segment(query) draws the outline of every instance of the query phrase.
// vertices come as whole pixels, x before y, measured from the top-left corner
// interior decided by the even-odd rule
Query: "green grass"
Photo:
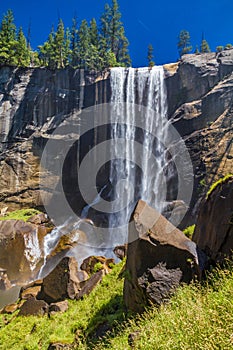
[[[159,310],[153,307],[142,315],[130,320],[127,324],[118,328],[115,334],[110,334],[93,349],[97,350],[103,349],[120,350],[124,350],[131,349],[128,343],[128,335],[138,331],[138,337],[135,341],[133,349],[142,350],[211,350],[219,349],[224,350],[233,349],[233,302],[232,298],[233,282],[233,271],[231,267],[230,269],[216,271],[212,278],[212,282],[205,286],[196,285],[184,286],[180,288],[168,304],[163,305]]]
[[[113,271],[105,277],[102,283],[87,297],[79,301],[69,301],[69,310],[63,314],[56,314],[50,318],[44,317],[28,317],[0,316],[0,349],[30,350],[47,349],[51,342],[73,343],[72,349],[87,350],[100,350],[104,349],[119,350],[130,350],[131,348],[128,344],[128,335],[134,332],[138,332],[138,336],[135,341],[133,349],[142,350],[223,350],[233,349],[233,302],[232,298],[233,284],[233,264],[229,264],[228,268],[214,271],[204,286],[197,284],[185,285],[179,288],[170,301],[159,309],[151,307],[144,314],[126,319],[122,299],[123,281],[117,277],[124,263],[114,266]],[[95,337],[97,329],[106,329],[106,325],[111,328],[103,337],[96,341]],[[4,325],[4,318],[10,319],[14,317],[8,325]]]
[[[11,219],[27,221],[29,218],[36,214],[40,213],[41,212],[35,209],[29,208],[31,209],[22,209],[14,211],[8,213],[4,216],[0,216],[0,220],[7,220]]]
[[[219,179],[219,180],[212,184],[206,195],[206,199],[208,199],[212,193],[216,188],[222,184],[223,184],[227,181],[229,180],[227,179],[233,179],[233,174],[228,174],[224,177]]]
[[[75,338],[79,338],[80,344],[79,349],[90,349],[89,343],[92,339],[98,329],[102,327],[109,328],[115,325],[117,319],[121,323],[125,318],[122,296],[123,284],[123,279],[118,279],[118,275],[122,268],[123,262],[115,266],[110,274],[105,276],[101,284],[97,286],[93,292],[82,300],[76,301],[69,301],[69,310],[63,314],[57,314],[50,317],[38,317],[34,316],[26,317],[19,317],[4,315],[0,315],[0,350],[26,350],[47,349],[51,342],[69,343],[73,343]],[[4,319],[6,321],[12,319],[12,321],[7,325],[4,324]]]

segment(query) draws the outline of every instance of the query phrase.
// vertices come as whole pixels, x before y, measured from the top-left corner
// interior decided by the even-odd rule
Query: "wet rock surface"
[[[0,222],[0,266],[7,270],[7,274],[10,281],[16,282],[28,280],[36,276],[43,262],[43,240],[48,230],[42,225],[35,225],[31,223],[26,223],[21,220],[5,220]]]

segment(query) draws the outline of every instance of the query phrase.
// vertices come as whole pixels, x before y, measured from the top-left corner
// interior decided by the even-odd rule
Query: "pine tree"
[[[70,34],[68,28],[65,32],[64,25],[62,19],[60,19],[58,24],[56,33],[55,33],[53,46],[54,48],[54,60],[53,65],[57,68],[64,68],[68,63],[69,54],[70,38]]]
[[[123,25],[121,21],[121,14],[119,10],[119,6],[116,0],[112,0],[112,6],[105,5],[105,10],[101,18],[101,32],[100,30],[101,37],[100,37],[102,57],[103,57],[107,67],[109,64],[109,59],[111,56],[111,63],[116,62],[115,65],[130,66],[131,62],[128,50],[129,43],[126,37]],[[113,57],[111,53],[115,55],[116,59],[112,60]]]
[[[17,59],[15,53],[17,45],[16,28],[15,24],[14,23],[14,18],[12,10],[8,10],[6,14],[4,16],[1,23],[0,30],[0,64],[4,64],[15,65],[17,64]]]
[[[199,54],[200,52],[197,44],[194,52],[195,54]]]
[[[178,43],[177,45],[180,57],[184,54],[190,53],[192,51],[192,47],[190,43],[190,33],[188,31],[184,30],[182,30],[179,34],[178,39]]]
[[[155,64],[155,62],[153,60],[154,57],[153,52],[154,50],[152,44],[149,44],[148,47],[148,55],[147,53],[148,65],[149,67],[153,67]]]
[[[201,43],[200,52],[203,53],[208,53],[210,52],[210,48],[208,43],[204,38]]]
[[[78,45],[79,57],[78,64],[79,68],[82,68],[87,69],[88,67],[88,61],[90,57],[89,55],[90,53],[90,36],[88,24],[86,20],[82,20],[78,33]]]
[[[90,30],[89,28],[90,40],[91,44],[97,47],[99,46],[99,36],[97,24],[95,18],[93,18],[90,22]]]
[[[21,66],[28,67],[30,64],[30,49],[28,48],[27,41],[25,37],[23,32],[22,27],[20,27],[17,38],[17,42],[15,55],[17,62],[18,65]]]
[[[79,53],[78,48],[78,25],[77,16],[75,15],[72,20],[71,35],[71,65],[76,68],[78,65],[78,57]]]
[[[53,27],[50,33],[47,41],[41,46],[39,46],[39,57],[43,65],[50,67],[52,69],[58,69],[63,68],[68,65],[69,61],[70,51],[70,33],[68,27],[65,32],[63,21],[60,19],[57,27],[57,31],[55,33]]]
[[[39,51],[38,54],[39,59],[42,65],[52,67],[50,68],[55,68],[53,67],[54,59],[54,38],[55,34],[54,32],[54,28],[52,27],[51,31],[48,37],[48,40],[42,45],[38,46]]]

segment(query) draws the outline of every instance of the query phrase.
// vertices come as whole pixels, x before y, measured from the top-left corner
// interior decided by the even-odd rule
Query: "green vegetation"
[[[207,53],[211,52],[208,42],[204,39],[203,39],[201,43],[200,52],[203,53]]]
[[[178,42],[177,45],[180,56],[181,57],[182,55],[190,53],[192,51],[192,47],[190,43],[190,33],[186,30],[182,30],[179,34],[178,38]]]
[[[132,333],[136,334],[133,348],[138,350],[171,349],[189,349],[196,350],[233,349],[233,305],[232,300],[233,278],[233,267],[231,262],[227,268],[214,270],[204,285],[194,284],[181,286],[168,303],[159,308],[153,307],[149,308],[144,314],[126,319],[122,300],[123,280],[118,278],[123,262],[114,267],[113,271],[103,279],[102,283],[87,297],[78,301],[69,301],[69,310],[63,314],[51,315],[50,318],[44,317],[17,317],[10,315],[0,315],[0,348],[4,350],[11,349],[16,350],[29,349],[34,350],[39,349],[46,350],[51,342],[72,343],[72,348],[82,350],[100,350],[104,349],[121,350],[132,349],[128,344],[128,336]],[[104,336],[97,340],[97,335]]]
[[[189,226],[183,230],[183,232],[187,237],[191,239],[193,235],[195,228],[195,224],[190,226]]]
[[[25,67],[32,66],[44,66],[53,69],[61,69],[67,66],[71,66],[75,68],[81,68],[89,70],[102,70],[109,67],[121,66],[126,67],[131,66],[131,60],[129,54],[128,47],[129,43],[125,35],[124,27],[121,21],[121,15],[117,0],[112,0],[112,6],[106,4],[105,10],[100,19],[101,23],[99,29],[94,18],[88,23],[86,19],[82,20],[79,27],[77,18],[73,17],[71,31],[69,28],[65,28],[62,19],[59,19],[56,31],[52,28],[47,40],[44,44],[38,46],[38,51],[33,52],[30,45],[29,38],[27,41],[21,28],[17,31],[14,21],[13,12],[10,10],[4,15],[0,26],[0,65],[9,65]]]
[[[232,178],[233,180],[233,174],[227,174],[226,176],[220,179],[211,185],[211,186],[206,195],[206,199],[208,199],[214,190],[219,186],[227,181]]]
[[[4,216],[0,216],[0,220],[7,220],[11,219],[27,221],[29,218],[41,212],[35,209],[21,209],[19,210],[13,211],[8,213]]]

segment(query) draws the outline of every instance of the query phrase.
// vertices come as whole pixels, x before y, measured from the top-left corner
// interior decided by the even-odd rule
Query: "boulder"
[[[84,260],[80,267],[80,269],[85,271],[90,275],[97,271],[95,271],[95,268],[96,264],[102,265],[102,267],[101,268],[105,270],[106,273],[108,273],[111,269],[110,265],[115,263],[113,258],[108,258],[101,256],[91,256],[85,259]]]
[[[19,310],[18,316],[28,316],[33,315],[38,316],[42,316],[48,313],[48,305],[45,301],[41,300],[37,300],[36,298],[32,297],[30,299],[26,300],[24,304],[20,307],[20,312]]]
[[[31,223],[20,220],[6,220],[4,221],[0,221],[0,266],[7,270],[8,277],[10,281],[19,282],[23,282],[26,280],[34,278],[38,272],[43,262],[43,240],[47,232],[46,228],[42,225],[37,226]]]
[[[19,298],[25,300],[23,299],[28,299],[32,297],[34,297],[36,298],[38,294],[41,290],[41,286],[43,281],[41,280],[37,280],[27,285],[22,287],[19,294]]]
[[[49,303],[61,301],[67,298],[74,299],[78,293],[80,289],[80,282],[77,276],[78,269],[78,265],[76,259],[72,257],[64,257],[59,263],[43,280],[41,291],[36,298],[44,300]]]
[[[89,295],[96,286],[101,282],[103,277],[106,273],[107,272],[103,269],[101,269],[101,270],[95,273],[91,276],[87,282],[86,281],[83,287],[80,291],[76,296],[76,298],[77,300],[82,299],[84,295]]]
[[[233,243],[233,175],[231,176],[227,176],[216,183],[212,190],[202,201],[198,218],[193,236],[193,240],[202,251],[208,256],[209,260],[206,267],[210,264],[222,263],[224,259],[232,257]]]
[[[7,313],[8,314],[12,314],[17,310],[18,310],[21,305],[22,307],[22,304],[13,303],[13,304],[6,305],[2,310],[1,313],[3,314]]]
[[[68,301],[66,300],[63,301],[55,303],[51,303],[49,306],[49,314],[51,315],[58,312],[64,312],[68,310]]]
[[[121,260],[123,260],[127,253],[127,244],[123,244],[125,245],[120,245],[115,247],[113,250],[114,254]]]
[[[27,221],[28,222],[32,223],[37,225],[45,223],[48,223],[49,221],[47,214],[41,213],[37,214],[36,214],[29,218]]]
[[[168,299],[180,283],[184,282],[188,283],[192,281],[194,277],[200,277],[199,258],[196,249],[196,244],[189,239],[179,230],[175,227],[158,212],[154,209],[148,206],[144,201],[140,200],[137,205],[132,218],[133,219],[129,226],[129,241],[127,254],[126,269],[124,273],[125,278],[124,285],[124,299],[127,309],[137,312],[142,312],[146,306],[152,302],[159,305]]]

